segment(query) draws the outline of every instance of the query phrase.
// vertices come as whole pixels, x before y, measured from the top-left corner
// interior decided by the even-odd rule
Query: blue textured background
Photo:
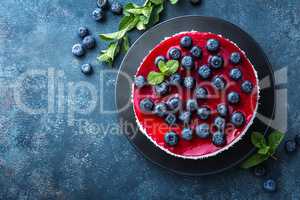
[[[29,69],[45,69],[52,68],[64,72],[63,83],[86,81],[96,86],[99,96],[106,96],[101,103],[106,109],[114,109],[113,89],[115,82],[115,74],[100,78],[99,73],[108,67],[94,63],[98,51],[106,45],[102,43],[82,60],[75,59],[70,53],[72,45],[78,41],[76,31],[80,25],[87,25],[94,34],[115,31],[120,18],[108,13],[106,22],[102,24],[92,21],[90,14],[95,7],[95,0],[1,0],[0,13],[0,180],[0,199],[175,199],[195,199],[199,200],[230,199],[300,199],[300,152],[290,156],[286,155],[281,148],[279,152],[279,161],[268,163],[268,176],[278,180],[279,190],[276,194],[263,193],[262,186],[263,179],[254,177],[251,172],[235,168],[220,174],[207,177],[184,177],[173,174],[153,165],[136,152],[124,136],[116,134],[91,134],[94,130],[85,130],[84,134],[79,130],[78,119],[85,119],[89,122],[105,125],[117,122],[117,115],[100,115],[98,110],[88,115],[76,115],[75,126],[67,126],[67,111],[32,115],[22,112],[15,104],[12,89],[18,76]],[[300,1],[296,0],[204,0],[201,6],[193,7],[184,0],[176,6],[168,5],[166,11],[163,15],[163,20],[182,15],[193,14],[216,16],[237,24],[257,40],[267,54],[275,70],[288,66],[289,126],[288,139],[297,133],[300,127],[299,109],[300,105],[299,96],[300,86],[299,82],[300,42]],[[46,77],[27,77],[22,83],[21,96],[25,104],[37,109],[47,105],[47,81]],[[84,62],[91,62],[95,64],[95,74],[88,78],[80,74],[79,65]],[[84,90],[80,90],[72,102],[84,107],[89,101],[89,95]],[[135,32],[130,34],[133,42],[141,33]],[[121,61],[120,56],[115,64],[115,70]],[[101,89],[100,84],[105,84],[105,88]],[[135,0],[137,4],[143,0]],[[66,90],[63,96],[67,96]]]

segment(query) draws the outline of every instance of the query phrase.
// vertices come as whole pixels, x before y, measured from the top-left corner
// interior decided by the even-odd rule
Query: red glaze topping
[[[180,47],[180,39],[187,35],[191,37],[193,41],[193,45],[199,46],[202,50],[202,59],[195,59],[195,69],[190,72],[187,71],[181,66],[178,71],[183,78],[189,74],[194,77],[198,86],[203,86],[208,90],[209,96],[207,100],[197,100],[199,106],[208,106],[212,112],[211,116],[206,120],[201,120],[194,112],[190,126],[195,131],[195,126],[201,123],[208,123],[211,127],[212,134],[216,131],[216,127],[213,126],[214,120],[218,115],[216,111],[218,104],[225,103],[228,107],[229,112],[226,118],[226,127],[225,131],[226,137],[226,145],[222,147],[215,146],[212,142],[212,138],[202,139],[193,134],[193,140],[187,141],[181,138],[181,131],[183,127],[182,123],[178,121],[175,126],[169,126],[162,117],[152,114],[147,114],[142,112],[139,105],[140,101],[146,97],[151,98],[155,104],[161,102],[165,102],[172,96],[179,94],[184,106],[187,99],[193,97],[193,90],[190,92],[182,86],[178,89],[175,85],[170,87],[170,91],[166,96],[160,97],[156,95],[153,86],[148,85],[141,88],[133,87],[133,99],[134,109],[137,120],[141,127],[156,145],[168,152],[179,156],[191,158],[200,158],[214,155],[229,147],[241,137],[245,132],[255,115],[258,99],[258,87],[256,73],[252,65],[244,53],[232,42],[217,34],[198,32],[187,32],[177,34],[163,41],[154,48],[145,58],[136,72],[136,76],[143,75],[146,79],[149,71],[160,71],[154,64],[156,57],[162,55],[169,59],[168,54],[168,50],[173,47],[181,49],[182,56],[191,55],[189,50]],[[210,57],[215,54],[221,55],[225,61],[222,69],[212,69],[212,75],[209,79],[204,80],[198,75],[197,70],[200,66],[207,64]],[[243,113],[245,117],[245,123],[240,127],[234,127],[230,122],[230,116],[235,110]],[[164,135],[171,130],[175,132],[179,135],[179,141],[177,145],[173,146],[167,145],[164,140]],[[215,75],[220,75],[225,79],[227,84],[225,90],[221,91],[216,90],[211,81]],[[220,43],[220,49],[215,53],[209,52],[206,48],[207,39],[217,39]],[[227,94],[233,91],[237,92],[240,96],[240,102],[237,104],[229,104],[227,100]],[[230,71],[233,67],[238,67],[242,73],[242,78],[237,81],[232,80],[229,75]],[[235,65],[230,63],[229,59],[232,52],[240,52],[242,63]],[[249,80],[253,85],[253,91],[249,94],[242,92],[241,85],[245,80]]]

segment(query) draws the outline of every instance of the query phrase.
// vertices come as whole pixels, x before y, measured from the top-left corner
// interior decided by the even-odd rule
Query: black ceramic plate
[[[270,82],[270,87],[261,90],[259,103],[258,112],[268,118],[273,118],[275,106],[274,89],[274,79],[271,66],[266,56],[260,46],[256,43],[252,37],[238,27],[226,21],[217,18],[201,16],[184,16],[171,19],[159,24],[143,34],[133,45],[130,49],[122,62],[117,80],[116,91],[116,104],[119,111],[119,116],[122,123],[127,122],[133,125],[130,130],[128,126],[122,126],[126,135],[129,140],[136,148],[140,152],[147,158],[154,163],[162,167],[177,173],[187,175],[205,175],[217,173],[233,167],[245,159],[254,149],[250,142],[250,133],[255,130],[266,134],[269,130],[269,125],[263,123],[259,119],[255,118],[253,124],[243,139],[228,150],[221,153],[216,156],[210,158],[199,160],[194,160],[178,158],[167,154],[149,141],[138,129],[136,123],[131,101],[131,86],[124,74],[127,74],[132,80],[139,65],[151,49],[166,37],[184,31],[189,31],[193,30],[203,32],[210,32],[220,34],[234,42],[243,50],[245,51],[248,57],[255,67],[260,81],[267,76]],[[129,106],[125,106],[129,101]]]

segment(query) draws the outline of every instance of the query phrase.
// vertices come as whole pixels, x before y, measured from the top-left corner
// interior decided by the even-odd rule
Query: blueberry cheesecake
[[[244,52],[233,42],[219,35],[211,33],[191,31],[179,33],[165,39],[155,46],[143,60],[138,68],[134,78],[132,90],[132,101],[137,124],[142,133],[158,148],[173,156],[188,159],[202,159],[214,156],[226,150],[241,139],[252,123],[257,111],[259,96],[259,89],[256,71]]]

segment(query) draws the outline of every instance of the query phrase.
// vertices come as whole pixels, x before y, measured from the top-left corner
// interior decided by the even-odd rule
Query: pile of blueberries
[[[193,136],[193,131],[189,126],[192,119],[192,114],[196,113],[197,117],[203,120],[207,120],[210,116],[212,111],[208,106],[198,106],[197,100],[207,99],[209,95],[208,90],[204,87],[197,86],[195,78],[191,76],[182,77],[179,73],[175,73],[162,83],[154,86],[154,90],[157,96],[163,96],[168,94],[172,85],[183,86],[185,89],[190,90],[194,89],[194,95],[196,99],[192,98],[186,100],[186,102],[182,102],[182,100],[178,94],[171,97],[165,102],[159,102],[155,104],[151,98],[145,98],[140,101],[139,105],[142,112],[147,113],[152,113],[163,118],[168,125],[175,125],[178,120],[185,125],[181,133],[181,138],[185,140],[191,140]],[[217,107],[218,116],[214,120],[214,126],[218,129],[215,133],[211,135],[210,131],[210,127],[208,123],[201,123],[195,127],[195,132],[197,137],[204,139],[208,138],[212,136],[212,143],[216,146],[224,146],[226,143],[226,135],[224,131],[226,124],[225,119],[228,115],[232,124],[236,127],[241,127],[245,121],[245,117],[243,113],[238,111],[233,112],[229,117],[228,108],[226,104],[220,103]],[[192,71],[195,67],[195,59],[202,59],[203,50],[198,46],[194,45],[191,37],[187,36],[183,36],[180,41],[180,47],[183,49],[189,50],[190,54],[183,56],[180,48],[172,47],[168,52],[168,59],[179,60],[183,69],[187,71]],[[206,50],[213,55],[208,60],[208,65],[199,66],[197,73],[204,81],[210,78],[212,74],[212,70],[217,70],[223,67],[224,61],[222,56],[218,54],[220,47],[219,41],[215,39],[208,39],[206,45]],[[166,133],[164,139],[166,144],[170,146],[174,146],[179,142],[179,137],[175,132],[171,131]],[[212,78],[212,85],[218,90],[224,90],[226,86],[226,82],[222,75],[218,75]],[[240,103],[240,94],[234,91],[230,91],[227,96],[227,101],[232,105]],[[229,75],[234,82],[242,78],[242,73],[237,67],[233,67]],[[137,88],[141,88],[148,85],[146,79],[141,75],[135,77],[134,83]],[[234,65],[240,64],[242,62],[241,55],[237,52],[233,52],[228,60]],[[241,85],[241,90],[247,94],[251,93],[253,86],[251,82],[246,79]],[[159,55],[154,62],[157,66],[160,60],[166,61],[167,59],[164,55]],[[178,112],[183,104],[185,104],[185,111]]]
[[[123,6],[117,1],[113,1],[111,4],[107,1],[109,0],[97,0],[97,8],[92,12],[92,16],[95,21],[100,22],[104,20],[105,18],[105,12],[110,6],[110,10],[113,14],[117,15],[121,15],[123,11]]]

